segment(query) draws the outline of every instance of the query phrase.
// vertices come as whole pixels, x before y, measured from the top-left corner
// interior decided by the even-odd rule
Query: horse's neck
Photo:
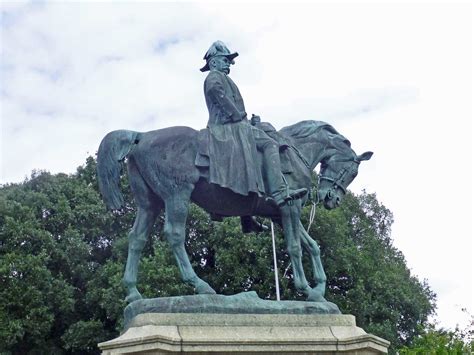
[[[327,137],[323,135],[318,136],[313,139],[308,139],[308,138],[299,141],[295,141],[295,145],[309,164],[312,170],[324,159],[326,158],[327,152],[327,147],[329,143]]]

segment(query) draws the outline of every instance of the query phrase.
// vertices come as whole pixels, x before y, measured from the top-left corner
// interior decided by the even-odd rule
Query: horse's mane
[[[282,128],[279,132],[283,135],[296,140],[301,140],[306,138],[312,136],[322,130],[324,130],[330,134],[331,138],[335,138],[342,141],[350,147],[350,142],[343,136],[331,125],[323,121],[305,120],[289,126]]]

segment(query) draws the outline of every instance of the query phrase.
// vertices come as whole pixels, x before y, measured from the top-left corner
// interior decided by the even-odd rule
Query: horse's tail
[[[124,200],[119,185],[120,181],[121,163],[129,153],[134,144],[138,144],[141,133],[127,130],[117,130],[109,133],[104,137],[99,147],[97,158],[97,170],[99,190],[107,207],[112,210],[119,209],[124,205]]]

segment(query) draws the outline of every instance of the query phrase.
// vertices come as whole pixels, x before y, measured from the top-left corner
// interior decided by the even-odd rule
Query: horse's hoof
[[[195,292],[198,294],[216,294],[216,291],[205,282],[200,282],[195,288]]]
[[[135,301],[143,298],[141,294],[136,289],[130,292],[129,293],[125,299],[125,300],[127,303],[131,303]]]
[[[307,301],[314,302],[327,302],[327,301],[321,293],[320,291],[313,289],[312,289],[308,291],[307,297]]]

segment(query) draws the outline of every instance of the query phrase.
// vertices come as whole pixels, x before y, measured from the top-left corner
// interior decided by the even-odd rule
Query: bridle
[[[344,167],[337,178],[333,178],[328,176],[322,175],[322,174],[318,176],[318,187],[320,181],[325,180],[330,182],[333,184],[331,190],[328,191],[327,197],[331,200],[333,196],[331,191],[335,191],[338,187],[342,192],[343,190],[344,196],[347,192],[347,188],[344,185],[344,181],[346,176],[350,171]],[[311,170],[311,166],[301,153],[298,148],[293,145],[289,145],[290,149],[291,147],[298,157],[307,168]],[[339,160],[339,162],[355,161],[359,166],[360,162],[356,157],[352,159]],[[313,204],[319,204],[320,202],[318,194],[316,194],[316,201],[313,201]]]
[[[327,176],[321,175],[319,177],[319,181],[325,180],[331,182],[333,185],[333,190],[335,190],[337,188],[341,189],[345,195],[347,193],[347,189],[342,185],[342,183],[346,174],[347,174],[347,170],[345,169],[343,169],[343,170],[337,179],[332,178]],[[328,198],[331,198],[331,196],[328,196]]]
[[[338,187],[342,192],[343,190],[344,196],[347,192],[347,188],[343,185],[345,185],[344,182],[347,175],[350,171],[349,169],[343,168],[336,179],[322,174],[320,175],[319,176],[318,187],[320,181],[324,180],[328,181],[332,183],[332,187],[331,190],[329,190],[327,195],[328,199],[332,199],[332,192],[330,191],[335,191]],[[346,160],[342,160],[339,162],[352,161],[353,161],[359,165],[360,161],[355,158],[354,159]]]

